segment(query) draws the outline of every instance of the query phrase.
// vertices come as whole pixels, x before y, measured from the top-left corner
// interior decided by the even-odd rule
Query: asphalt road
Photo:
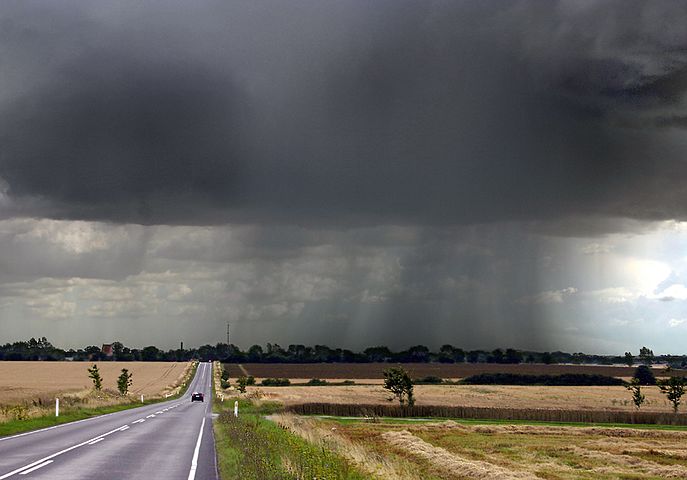
[[[211,363],[200,363],[195,376],[185,395],[179,399],[115,413],[14,436],[0,438],[0,479],[37,479],[66,480],[102,478],[124,479],[207,480],[218,478],[211,415],[211,394],[212,367]],[[193,391],[204,392],[205,403],[189,401]]]

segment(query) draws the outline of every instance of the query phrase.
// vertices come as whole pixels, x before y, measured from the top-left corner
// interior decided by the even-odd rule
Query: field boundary
[[[687,414],[680,413],[676,414],[662,412],[583,410],[525,409],[482,407],[420,405],[411,407],[403,407],[396,405],[307,403],[285,406],[284,411],[301,415],[319,415],[345,417],[382,417],[403,418],[410,417],[503,420],[510,420],[570,423],[604,423],[619,424],[672,425],[687,426]]]

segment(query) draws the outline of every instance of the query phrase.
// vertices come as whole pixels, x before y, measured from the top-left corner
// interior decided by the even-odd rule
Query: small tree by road
[[[630,352],[625,352],[624,355],[624,360],[628,367],[632,367],[632,366],[634,363],[634,357],[632,353]]]
[[[240,393],[245,393],[247,384],[248,384],[247,379],[245,376],[240,376],[237,380],[237,389],[238,389]]]
[[[632,400],[638,410],[641,406],[645,401],[645,396],[641,390],[641,384],[637,378],[632,378],[629,384],[625,385],[627,389],[632,392]]]
[[[102,378],[99,372],[98,366],[94,363],[93,366],[87,369],[89,378],[91,378],[94,385],[95,390],[99,391],[102,390]]]
[[[122,369],[117,381],[117,385],[119,392],[123,395],[127,395],[129,389],[133,383],[132,378],[132,374],[126,369]]]
[[[685,392],[686,381],[684,377],[669,377],[671,378],[660,380],[658,381],[658,385],[662,393],[664,393],[673,406],[674,413],[677,413],[679,406],[681,402],[681,398]]]
[[[392,367],[383,371],[385,379],[384,382],[384,388],[389,391],[398,399],[401,406],[407,405],[411,407],[414,405],[413,386],[411,378],[403,368],[399,366],[400,367]]]

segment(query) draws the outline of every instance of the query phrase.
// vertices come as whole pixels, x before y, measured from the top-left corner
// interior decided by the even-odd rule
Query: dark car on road
[[[200,401],[200,402],[204,402],[204,394],[199,392],[194,392],[191,397],[191,402]]]

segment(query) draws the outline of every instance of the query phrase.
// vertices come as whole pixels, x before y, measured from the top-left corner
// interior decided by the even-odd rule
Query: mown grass
[[[235,418],[233,413],[234,397],[219,405],[220,414],[214,426],[218,465],[222,480],[297,480],[302,479],[361,480],[369,477],[360,473],[343,458],[324,448],[310,444],[306,440],[266,419],[264,415],[269,415],[280,409],[280,404],[273,402],[253,403],[244,399],[239,400],[239,417]]]
[[[148,399],[143,402],[137,401],[129,401],[125,403],[95,407],[65,406],[61,409],[59,417],[55,417],[54,413],[36,417],[12,420],[4,422],[0,422],[0,437],[9,436],[55,426],[76,421],[116,412],[171,400],[181,397],[186,391],[191,380],[194,376],[198,365],[197,363],[192,366],[189,374],[185,380],[180,386],[179,393],[166,398],[162,397]]]

